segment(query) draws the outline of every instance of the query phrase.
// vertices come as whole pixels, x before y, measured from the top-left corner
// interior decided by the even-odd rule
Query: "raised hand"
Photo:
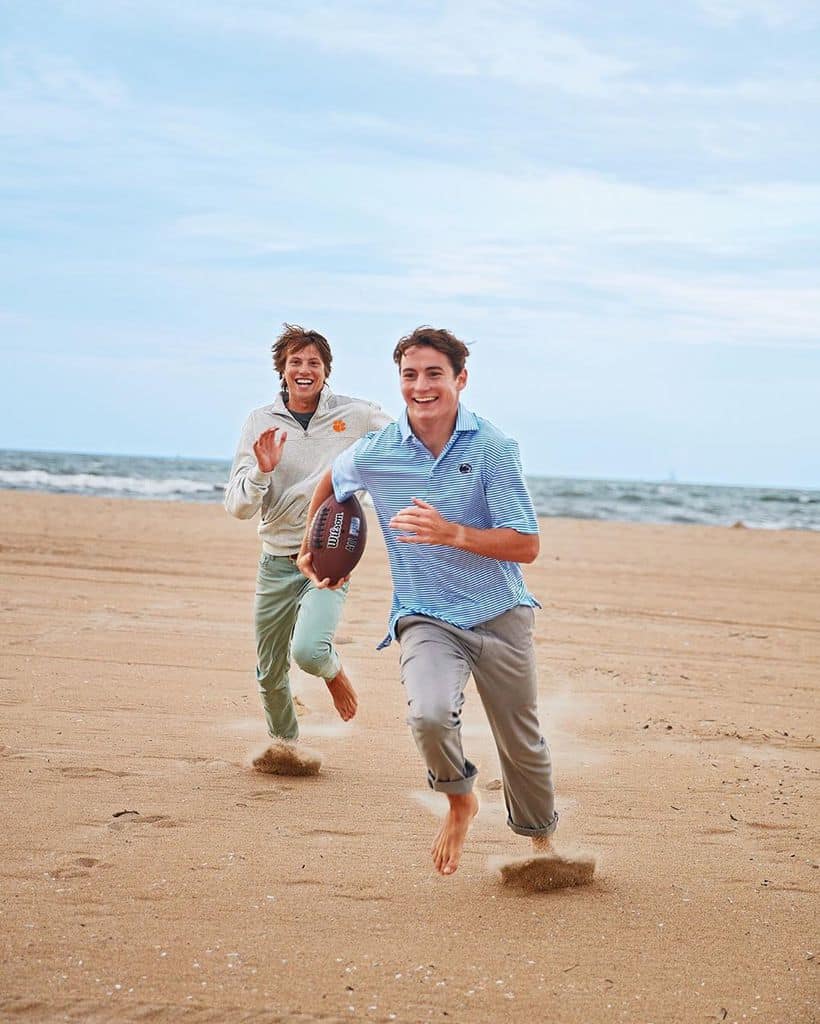
[[[278,439],[279,428],[274,427],[263,432],[254,444],[253,448],[259,469],[262,473],[271,473],[279,463],[287,437],[287,431],[282,431]]]
[[[395,539],[404,543],[418,544],[455,545],[459,528],[458,524],[446,520],[433,506],[419,498],[413,497],[413,505],[401,510],[389,522],[391,528],[402,533]]]

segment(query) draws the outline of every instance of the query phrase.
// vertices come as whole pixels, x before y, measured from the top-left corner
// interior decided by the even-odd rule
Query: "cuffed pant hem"
[[[477,773],[476,767],[468,762],[467,767],[468,775],[464,778],[460,779],[440,781],[435,779],[432,773],[428,771],[428,783],[431,789],[435,791],[447,794],[465,794],[472,791]]]
[[[329,667],[325,668],[321,671],[316,673],[318,677],[323,679],[327,683],[334,679],[339,673],[341,669],[341,659],[339,655],[334,652],[334,656],[330,663]]]
[[[540,827],[534,827],[522,826],[515,824],[508,816],[507,823],[508,827],[515,833],[522,836],[532,837],[547,836],[551,835],[556,831],[559,815],[556,811],[552,821],[548,826]]]

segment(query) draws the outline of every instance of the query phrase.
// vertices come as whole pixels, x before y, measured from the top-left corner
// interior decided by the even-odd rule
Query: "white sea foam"
[[[665,481],[657,482],[596,480],[528,477],[528,483],[538,515],[570,518],[730,526],[738,523],[752,528],[820,530],[820,490],[804,488],[756,488],[712,486]],[[0,488],[39,490],[44,492],[203,502],[219,502],[231,468],[227,459],[211,460],[0,450]]]
[[[15,489],[31,489],[52,492],[70,492],[87,494],[104,492],[130,496],[164,498],[198,494],[208,494],[214,491],[214,484],[208,482],[175,477],[162,479],[124,476],[112,476],[81,473],[52,473],[42,470],[32,469],[28,470],[0,470],[0,487]]]

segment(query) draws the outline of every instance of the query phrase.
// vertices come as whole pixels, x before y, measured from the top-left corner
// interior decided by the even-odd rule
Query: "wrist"
[[[451,526],[451,536],[448,542],[450,546],[462,549],[466,549],[467,545],[467,534],[466,527],[454,522]]]

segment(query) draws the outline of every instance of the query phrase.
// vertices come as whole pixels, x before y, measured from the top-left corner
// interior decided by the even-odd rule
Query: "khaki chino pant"
[[[430,617],[410,615],[399,619],[397,631],[401,647],[401,678],[405,687],[409,711],[407,720],[428,769],[428,782],[432,789],[446,793],[466,793],[472,790],[477,769],[463,754],[461,739],[461,713],[466,683],[472,673],[490,725],[500,760],[509,827],[517,834],[529,836],[551,835],[559,818],[555,811],[550,753],[540,729],[537,711],[537,683],[532,635],[534,615],[530,607],[518,606],[497,617],[467,630]]]

